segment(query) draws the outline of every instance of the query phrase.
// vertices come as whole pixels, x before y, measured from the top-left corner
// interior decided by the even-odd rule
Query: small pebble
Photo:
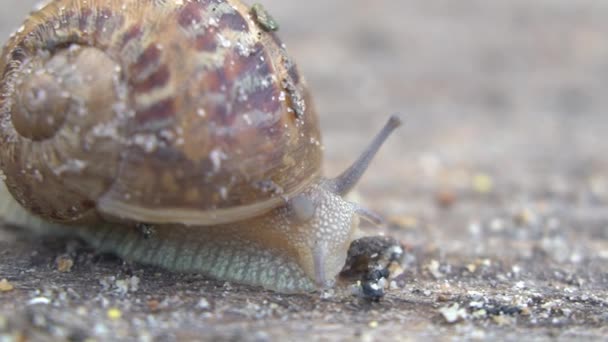
[[[440,308],[439,311],[447,322],[450,323],[454,323],[458,321],[466,319],[467,315],[467,313],[465,309],[464,308],[460,308],[459,304],[455,303],[452,306]]]
[[[494,232],[500,232],[504,230],[505,226],[505,224],[503,220],[499,218],[495,218],[491,220],[490,225],[490,229]]]
[[[206,310],[210,308],[210,304],[208,300],[205,298],[201,298],[198,303],[197,306],[199,309]]]
[[[136,276],[133,276],[129,278],[129,283],[131,292],[136,292],[139,288],[140,279]]]
[[[84,316],[88,314],[88,312],[87,308],[83,306],[79,306],[76,310],[76,313],[81,316]]]
[[[334,291],[331,289],[327,289],[323,291],[322,291],[320,295],[320,298],[323,300],[328,300],[334,297]]]
[[[472,317],[476,319],[478,319],[485,318],[487,315],[487,311],[484,309],[479,309],[481,310],[477,310],[472,313]]]
[[[116,288],[117,292],[123,295],[127,294],[129,291],[129,284],[127,280],[116,280],[115,283]]]
[[[484,305],[484,303],[480,301],[473,301],[469,303],[469,307],[474,308],[482,308]]]
[[[527,226],[536,221],[536,216],[532,210],[528,208],[524,208],[515,214],[513,218],[516,224],[523,226]]]
[[[102,323],[98,323],[94,326],[93,331],[95,335],[104,335],[108,333],[108,330],[106,326]]]
[[[429,264],[427,266],[428,271],[437,279],[443,278],[445,276],[444,275],[439,269],[440,265],[438,261],[436,260],[431,260]]]
[[[57,266],[57,270],[62,273],[65,273],[70,272],[74,264],[74,262],[72,258],[68,256],[61,256],[57,258],[56,262]]]
[[[107,312],[107,317],[112,320],[117,320],[121,318],[122,316],[122,311],[116,308],[110,308]]]
[[[482,173],[478,173],[473,176],[472,183],[473,190],[478,193],[482,194],[486,194],[492,191],[493,189],[493,180],[489,175]]]
[[[11,291],[15,288],[14,287],[7,279],[4,279],[0,280],[0,292],[6,292]]]

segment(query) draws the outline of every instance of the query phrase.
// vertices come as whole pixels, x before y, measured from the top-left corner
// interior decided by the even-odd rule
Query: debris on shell
[[[252,6],[251,11],[256,21],[260,26],[260,27],[266,31],[276,31],[280,28],[277,22],[268,12],[261,4],[257,3]]]

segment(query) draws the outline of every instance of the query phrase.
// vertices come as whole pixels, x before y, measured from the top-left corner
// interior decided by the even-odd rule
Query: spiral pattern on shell
[[[280,204],[285,196],[300,191],[320,176],[321,146],[317,119],[304,82],[276,35],[258,24],[248,8],[237,0],[56,0],[32,15],[5,46],[0,61],[0,138],[3,148],[0,154],[0,164],[8,189],[20,203],[34,213],[58,222],[83,221],[97,214],[155,223],[213,224],[251,217]]]

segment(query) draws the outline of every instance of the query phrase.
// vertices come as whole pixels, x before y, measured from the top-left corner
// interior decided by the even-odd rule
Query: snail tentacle
[[[330,186],[332,187],[334,192],[343,196],[349,193],[352,188],[356,185],[369,166],[372,160],[379,150],[381,146],[385,143],[387,139],[402,123],[400,117],[396,114],[390,117],[380,132],[376,135],[372,141],[356,161],[345,171],[335,178],[330,180]]]

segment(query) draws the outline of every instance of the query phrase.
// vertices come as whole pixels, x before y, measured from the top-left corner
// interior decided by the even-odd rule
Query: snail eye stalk
[[[386,220],[378,214],[371,210],[360,206],[357,206],[355,211],[360,217],[376,226],[381,226],[386,225]]]
[[[395,129],[399,127],[402,122],[399,116],[395,114],[390,117],[385,125],[379,133],[375,137],[358,159],[346,170],[336,178],[330,180],[330,186],[333,192],[342,196],[347,195],[357,183],[369,166],[372,160],[380,148]]]

